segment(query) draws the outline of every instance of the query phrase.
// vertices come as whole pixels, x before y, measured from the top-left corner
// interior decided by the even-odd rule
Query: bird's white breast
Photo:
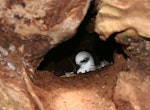
[[[90,65],[86,65],[84,66],[79,68],[77,72],[78,73],[84,73],[92,71],[96,69],[97,68],[93,65],[94,66]]]

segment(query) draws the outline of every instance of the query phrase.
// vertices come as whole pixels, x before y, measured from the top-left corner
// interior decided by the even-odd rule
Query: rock
[[[33,83],[30,81],[29,76],[32,80],[32,76],[36,69],[46,53],[58,44],[72,37],[76,32],[78,27],[82,21],[88,9],[90,4],[90,0],[66,0],[62,2],[62,0],[20,0],[0,0],[0,59],[0,79],[4,80],[0,84],[0,98],[1,96],[0,105],[0,109],[4,110],[8,109],[15,110],[44,110],[44,109],[39,99],[36,95],[33,89]]]
[[[123,0],[105,0],[101,1],[103,2],[99,1],[98,12],[96,19],[96,23],[95,30],[100,36],[101,39],[105,40],[111,35],[114,33],[118,32],[122,32],[128,29],[134,29],[136,32],[137,30],[138,35],[142,36],[146,38],[150,38],[150,31],[148,30],[146,30],[150,28],[149,20],[150,18],[150,7],[149,9],[150,2],[149,0],[143,1],[131,0],[133,1]]]
[[[26,93],[25,95],[25,91],[24,93],[20,88],[15,86],[15,85],[7,83],[3,82],[5,81],[0,80],[0,110],[33,110],[34,108],[33,104],[29,98],[28,98]]]
[[[149,100],[150,92],[150,72],[149,74],[150,69],[149,64],[150,66],[150,40],[149,42],[150,34],[150,30],[146,30],[150,28],[149,20],[150,18],[150,9],[148,5],[150,5],[150,1],[149,0],[143,1],[131,0],[133,1],[121,0],[111,0],[113,1],[107,0],[100,1],[96,0],[100,4],[97,6],[98,12],[96,19],[96,23],[95,30],[99,35],[100,39],[107,40],[111,35],[115,34],[114,36],[117,42],[122,45],[124,51],[126,56],[127,56],[127,70],[129,71],[124,71],[119,73],[117,79],[116,87],[115,87],[113,100],[116,106],[117,110],[149,110],[150,106],[150,98]]]
[[[114,96],[114,100],[117,106],[117,109],[120,110],[149,110],[150,106],[150,98],[149,100],[150,92],[150,76],[145,74],[134,71],[129,71],[127,72],[122,72],[119,74],[118,75],[118,79],[116,84]]]
[[[149,72],[150,70],[149,66],[150,64],[150,41],[147,39],[143,38],[139,36],[138,35],[134,30],[128,29],[130,30],[126,30],[126,31],[119,34],[117,34],[115,38],[118,43],[122,44],[122,46],[126,55],[128,56],[128,69],[137,70],[142,72],[143,74],[143,71],[148,74],[150,74]]]
[[[90,4],[90,0],[66,0],[63,2],[60,0],[47,0],[43,1],[43,0],[34,1],[24,0],[25,1],[18,0],[14,1],[8,0],[0,0],[0,24],[1,28],[0,31],[0,36],[3,37],[3,41],[9,42],[14,45],[14,46],[22,56],[23,57],[29,61],[32,65],[36,67],[39,65],[35,65],[33,64],[37,64],[42,60],[38,60],[43,56],[52,48],[58,44],[70,38],[76,33],[77,29],[84,17],[85,16]],[[37,61],[37,63],[35,63],[35,58]]]

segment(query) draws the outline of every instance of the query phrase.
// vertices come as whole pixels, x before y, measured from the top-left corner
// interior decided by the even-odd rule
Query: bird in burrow
[[[76,55],[75,60],[76,65],[78,65],[79,69],[78,67],[77,74],[80,73],[85,73],[91,71],[96,70],[96,68],[94,60],[91,54],[90,53],[85,51],[82,51],[80,52]]]
[[[95,71],[94,70],[102,68],[109,64],[109,62],[105,60],[102,60],[98,66],[95,65],[95,62],[92,56],[89,52],[85,51],[82,51],[78,53],[75,57],[75,61],[76,65],[73,71],[74,72],[69,72],[65,73],[67,77],[68,76],[71,74],[78,73],[76,74],[89,72],[91,71]]]

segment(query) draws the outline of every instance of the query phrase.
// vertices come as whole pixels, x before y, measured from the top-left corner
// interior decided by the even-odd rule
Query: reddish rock
[[[116,56],[114,54],[114,64],[104,69],[85,74],[77,75],[76,77],[66,78],[61,78],[53,75],[53,72],[39,71],[35,72],[36,69],[46,53],[58,44],[72,37],[76,32],[88,9],[90,4],[90,0],[63,0],[43,0],[0,0],[0,75],[0,109],[5,110],[5,109],[20,110],[124,110],[148,110],[150,107],[149,92],[150,88],[149,68],[150,54],[149,41],[150,35],[149,31],[144,30],[150,28],[148,23],[149,19],[149,1],[129,1],[125,0],[121,1],[116,1],[104,0],[102,1],[96,0],[96,3],[102,3],[97,6],[98,12],[96,20],[96,27],[95,29],[102,39],[106,40],[111,35],[115,32],[125,31],[124,33],[118,34],[115,38],[118,43],[122,44],[123,48],[128,60],[128,64],[126,64],[126,60],[120,55]],[[92,23],[92,27],[94,27]],[[92,29],[91,33],[93,33]]]
[[[121,72],[118,74],[117,81],[114,93],[114,102],[118,110],[149,110],[150,106],[150,98],[149,100],[150,92],[149,94],[150,88],[150,72],[149,74],[150,69],[149,64],[150,66],[150,40],[149,42],[150,35],[150,31],[146,30],[150,28],[149,20],[150,18],[150,10],[149,6],[150,2],[149,0],[143,1],[131,0],[133,1],[123,0],[105,0],[101,1],[97,0],[99,4],[97,7],[98,13],[96,19],[96,24],[95,30],[99,35],[100,39],[106,40],[110,37],[115,37],[116,41],[121,44],[125,53],[127,57],[127,67],[128,71]]]
[[[43,106],[38,98],[35,93],[32,87],[33,86],[29,78],[33,75],[36,69],[46,53],[52,48],[58,44],[72,37],[76,32],[78,27],[82,21],[89,7],[90,0],[66,0],[62,2],[62,0],[4,0],[0,0],[0,59],[0,77],[2,80],[0,86],[0,88],[4,88],[0,92],[0,105],[0,109],[5,110],[5,109],[18,110],[44,110]]]
[[[140,1],[134,0],[130,1],[126,0],[105,0],[101,1],[103,2],[99,1],[98,9],[98,13],[96,19],[96,24],[95,31],[99,34],[101,39],[106,40],[109,36],[113,34],[113,33],[120,32],[124,31],[128,29],[134,29],[139,35],[144,37],[146,38],[150,38],[150,31],[148,30],[146,30],[150,28],[149,20],[150,18],[150,10],[149,6],[150,4],[150,0]]]
[[[28,97],[28,95],[23,92],[26,92],[22,90],[15,85],[14,84],[10,84],[6,83],[1,80],[0,81],[0,109],[3,110],[34,110],[34,106],[32,102]]]
[[[126,110],[149,110],[150,106],[150,98],[149,100],[150,92],[150,76],[148,75],[142,74],[144,73],[139,73],[135,71],[130,71],[128,72],[120,72],[122,73],[118,74],[118,78],[117,83],[115,89],[114,100],[118,109],[119,110],[125,109]]]
[[[76,33],[77,29],[84,17],[89,7],[90,1],[91,0],[66,0],[62,2],[61,0],[44,0],[46,1],[40,0],[36,1],[24,0],[25,1],[19,0],[12,1],[10,0],[1,0],[0,3],[0,26],[2,27],[0,30],[0,35],[3,39],[3,42],[10,43],[8,44],[13,44],[18,52],[20,54],[32,64],[33,63],[33,66],[37,67],[37,65],[34,65],[39,63],[42,56],[44,56],[48,51],[59,43],[66,40],[70,38]],[[38,62],[34,64],[35,60]]]

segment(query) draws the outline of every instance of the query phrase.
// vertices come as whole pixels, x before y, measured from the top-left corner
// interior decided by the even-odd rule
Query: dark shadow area
[[[48,52],[44,59],[38,68],[38,70],[45,70],[52,71],[57,75],[59,76],[64,74],[66,72],[72,72],[75,67],[75,63],[74,59],[77,53],[81,51],[87,51],[91,53],[91,54],[94,58],[96,65],[99,65],[100,61],[104,60],[104,59],[110,62],[113,62],[113,58],[114,52],[118,52],[118,53],[122,54],[123,52],[121,48],[121,45],[117,44],[113,38],[114,37],[112,37],[106,41],[101,41],[96,33],[90,34],[89,34],[85,31],[78,31],[78,33],[72,38],[71,39],[60,44],[55,48],[54,48]]]
[[[117,44],[114,39],[115,34],[110,37],[107,41],[102,41],[96,33],[94,33],[94,24],[90,25],[88,24],[91,24],[91,19],[94,20],[97,12],[94,9],[94,2],[91,2],[91,6],[86,16],[83,21],[79,27],[77,32],[75,36],[74,36],[70,39],[60,44],[55,48],[54,48],[48,52],[44,59],[41,63],[40,66],[36,69],[41,70],[45,70],[52,71],[58,76],[62,75],[66,72],[72,72],[75,67],[75,63],[74,59],[77,53],[81,51],[87,51],[91,53],[91,54],[94,58],[96,65],[99,65],[100,61],[104,60],[104,59],[110,62],[113,62],[113,58],[114,52],[120,51],[118,52],[121,53],[122,53],[121,45]],[[90,31],[87,29],[91,29],[92,31],[88,32]]]

